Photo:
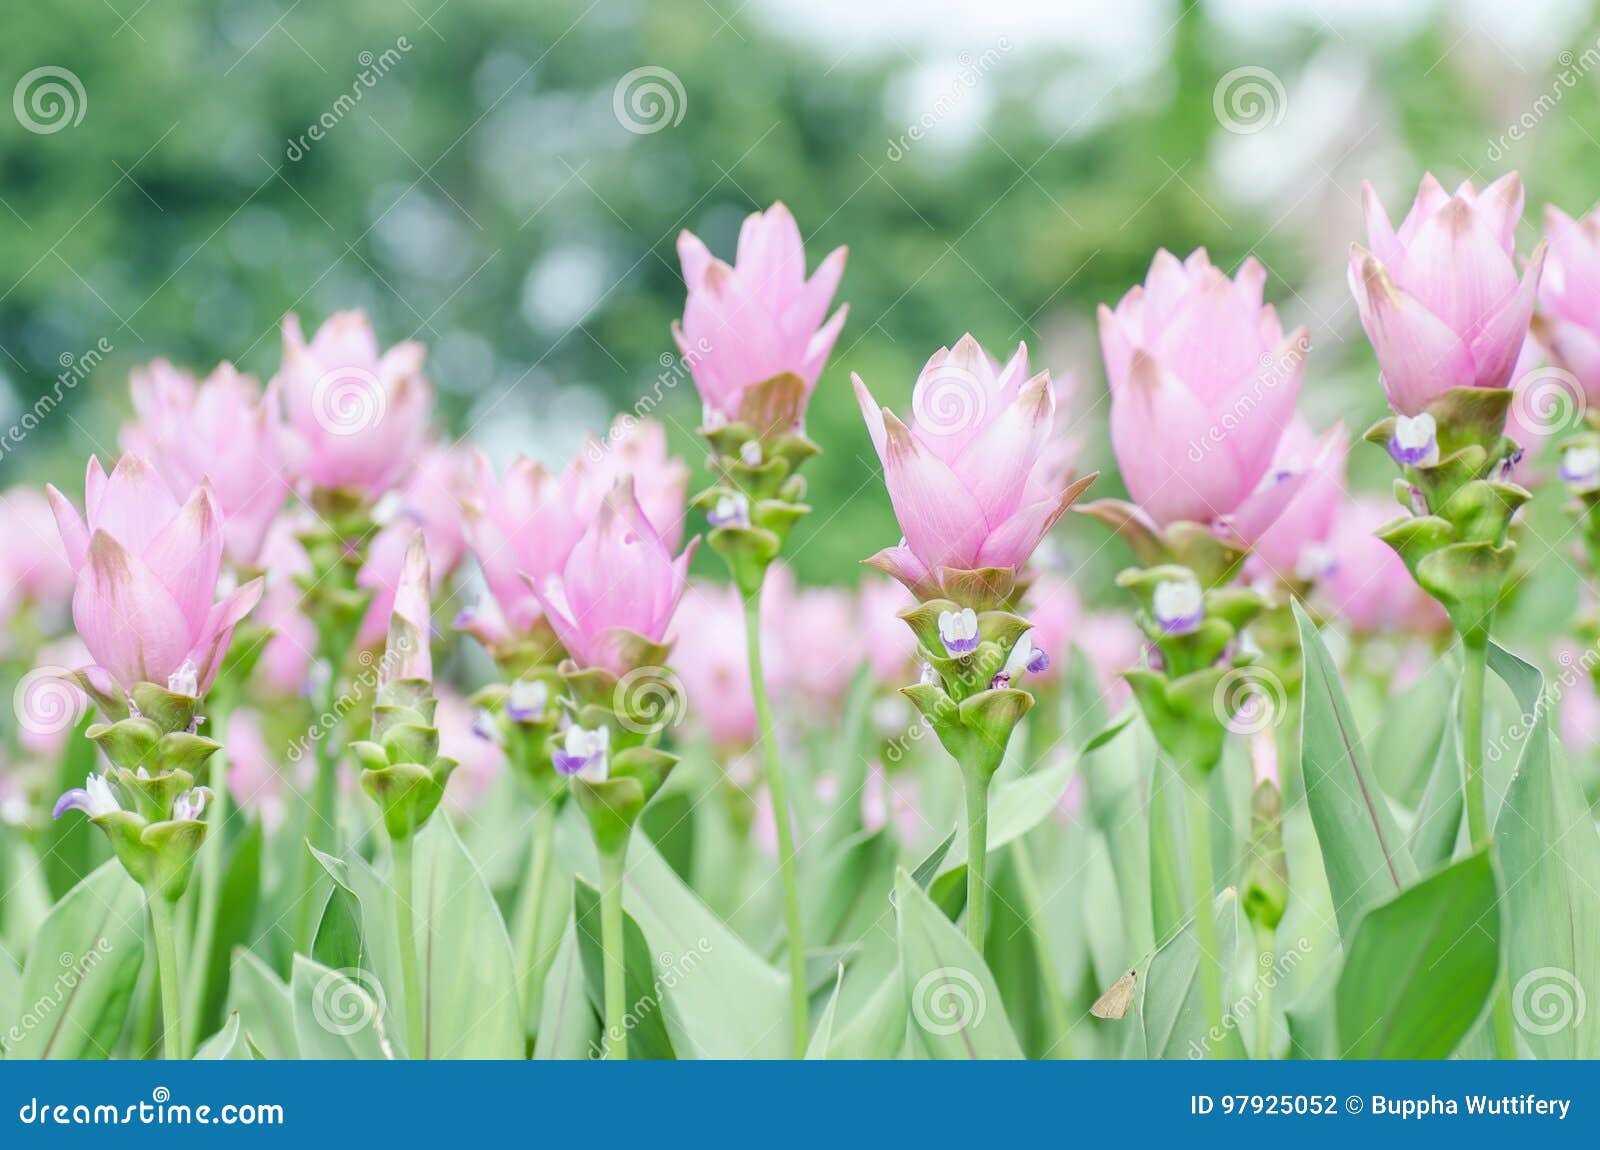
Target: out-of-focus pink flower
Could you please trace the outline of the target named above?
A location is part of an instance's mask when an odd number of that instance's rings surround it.
[[[1114,612],[1097,612],[1087,615],[1079,625],[1077,644],[1089,657],[1102,693],[1102,701],[1108,712],[1113,713],[1121,709],[1130,697],[1130,691],[1122,673],[1139,665],[1146,642],[1142,633],[1130,616]]]
[[[413,529],[408,537],[396,586],[388,632],[388,642],[380,669],[379,683],[409,679],[432,681],[431,638],[431,576],[426,541],[422,531]]]
[[[383,641],[409,538],[414,531],[421,530],[425,536],[434,592],[440,591],[459,564],[466,548],[462,509],[463,500],[471,498],[477,465],[474,455],[437,446],[426,452],[402,490],[398,516],[375,534],[357,584],[373,592],[358,638],[363,647]]]
[[[676,550],[683,541],[689,469],[682,459],[669,455],[665,428],[656,421],[618,414],[604,439],[590,437],[575,463],[576,498],[579,515],[586,521],[593,517],[607,493],[621,476],[632,475],[641,508],[670,550]]]
[[[633,668],[639,638],[652,643],[662,643],[686,584],[688,564],[699,541],[697,536],[676,560],[639,506],[631,477],[623,479],[609,492],[596,517],[573,547],[561,573],[534,584],[538,599],[565,649],[581,666],[602,668],[620,675]]]
[[[1252,577],[1275,577],[1286,582],[1309,581],[1318,578],[1329,561],[1327,542],[1345,494],[1345,474],[1349,443],[1343,424],[1337,424],[1319,440],[1303,417],[1296,415],[1279,445],[1267,482],[1283,482],[1295,475],[1304,477],[1297,494],[1278,517],[1252,538],[1247,570]]]
[[[857,594],[856,610],[859,632],[873,676],[880,685],[896,688],[912,682],[916,656],[916,638],[898,615],[915,605],[915,599],[904,586],[891,580],[869,576],[862,581]]]
[[[1071,777],[1055,807],[1053,812],[1057,820],[1065,824],[1076,823],[1081,819],[1087,807],[1088,794],[1086,780],[1081,771],[1076,771]]]
[[[1022,345],[1002,369],[967,334],[951,349],[940,349],[924,366],[913,391],[913,423],[908,427],[894,413],[878,405],[858,375],[852,377],[858,401],[885,473],[890,498],[905,538],[901,545],[883,550],[866,562],[897,578],[923,600],[943,594],[949,573],[985,569],[1018,570],[1092,477],[1069,485],[1043,453],[1052,436],[1055,403],[1047,371],[1029,378],[1026,347]]]
[[[283,448],[292,472],[311,488],[353,490],[373,500],[395,487],[415,464],[426,441],[433,400],[431,388],[421,375],[426,348],[414,341],[403,342],[383,353],[365,312],[347,311],[333,314],[307,344],[296,315],[283,320],[283,361],[271,387],[282,396],[288,424]]]
[[[17,683],[13,695],[13,709],[19,746],[33,759],[51,763],[57,761],[79,722],[88,711],[89,697],[73,683],[61,675],[63,671],[83,667],[91,661],[88,650],[76,636],[68,636],[41,647],[34,658],[34,669]]]
[[[915,776],[905,771],[892,776],[876,761],[869,767],[861,798],[861,815],[863,828],[872,833],[892,823],[899,841],[906,845],[915,845],[931,826],[921,812],[919,783]]]
[[[800,587],[787,565],[773,565],[764,584],[762,610],[764,628],[776,632],[775,650],[768,660],[775,662],[776,690],[810,709],[832,710],[844,696],[861,657],[854,600],[847,592],[832,588]]]
[[[1542,364],[1544,349],[1531,334],[1525,341],[1514,368],[1510,385],[1515,394],[1508,411],[1505,433],[1517,443],[1519,451],[1509,462],[1509,479],[1526,487],[1535,481],[1535,462],[1554,433],[1578,423],[1588,401],[1578,394],[1581,389],[1563,368]]]
[[[1182,262],[1165,249],[1156,254],[1144,284],[1131,289],[1114,309],[1099,308],[1100,338],[1111,398],[1111,438],[1119,469],[1133,501],[1159,526],[1178,521],[1209,522],[1229,515],[1254,525],[1271,523],[1294,496],[1293,484],[1263,484],[1279,441],[1292,420],[1309,346],[1303,326],[1285,336],[1275,309],[1262,301],[1266,272],[1254,258],[1246,260],[1232,281],[1199,249]]]
[[[1539,286],[1539,315],[1533,320],[1533,330],[1554,362],[1577,378],[1590,405],[1600,405],[1600,209],[1593,210],[1576,221],[1553,205],[1546,205],[1544,218],[1549,254]]]
[[[238,708],[229,714],[225,737],[230,793],[241,808],[258,814],[267,829],[274,829],[282,823],[286,807],[286,781],[280,773],[281,754],[275,754],[269,746],[260,714],[251,708]]]
[[[1348,278],[1364,327],[1376,353],[1390,405],[1401,414],[1414,417],[1446,390],[1457,387],[1499,388],[1507,385],[1530,323],[1546,252],[1545,241],[1537,246],[1519,285],[1515,264],[1515,229],[1522,215],[1524,195],[1520,177],[1512,171],[1479,192],[1466,181],[1450,196],[1431,174],[1424,175],[1413,205],[1398,230],[1394,228],[1371,184],[1364,185],[1363,200],[1371,251],[1352,244]]]
[[[6,541],[0,549],[0,613],[9,605],[31,602],[50,604],[65,602],[71,596],[75,582],[74,570],[67,560],[48,500],[42,490],[18,485],[0,494],[0,538]]]
[[[1358,633],[1396,631],[1433,634],[1449,624],[1443,609],[1417,585],[1401,559],[1389,545],[1372,533],[1403,514],[1393,502],[1382,497],[1361,496],[1345,502],[1338,517],[1329,544],[1331,563],[1319,583],[1319,590],[1333,611]]]
[[[730,584],[711,584],[691,582],[675,616],[673,665],[685,687],[688,717],[721,749],[737,749],[753,744],[757,736],[757,724],[749,677],[742,603],[738,590]],[[775,646],[764,634],[763,641],[770,652]],[[768,689],[772,691],[772,674],[768,672]]]
[[[478,807],[488,797],[506,764],[505,752],[500,744],[477,733],[477,712],[467,701],[447,688],[438,692],[436,723],[439,733],[441,755],[455,760],[459,765],[447,790],[446,800],[456,811],[469,811]]]
[[[1266,781],[1276,787],[1280,786],[1279,759],[1275,728],[1269,727],[1249,735],[1249,755],[1251,764],[1253,784],[1258,786]]]
[[[1062,674],[1066,666],[1071,645],[1079,641],[1079,629],[1083,619],[1083,610],[1078,594],[1071,584],[1057,575],[1041,573],[1030,588],[1022,614],[1034,625],[1029,636],[1035,646],[1048,654],[1050,662],[1048,667],[1031,677],[1041,683],[1056,681]]]
[[[318,643],[317,627],[300,608],[303,592],[298,580],[312,573],[311,562],[295,536],[296,528],[292,517],[282,516],[269,528],[261,553],[261,564],[266,573],[266,586],[256,617],[257,621],[272,631],[259,665],[263,680],[273,692],[286,695],[300,695],[304,692]]]
[[[238,373],[229,362],[220,363],[203,383],[160,358],[132,374],[130,391],[138,421],[125,426],[120,437],[123,449],[149,458],[175,494],[184,495],[209,478],[223,517],[226,557],[239,569],[255,568],[266,532],[286,500],[291,486],[281,453],[283,430],[273,400],[264,396],[255,378]]]
[[[708,423],[737,419],[746,389],[783,374],[793,374],[803,381],[808,398],[844,323],[849,308],[842,306],[823,323],[844,270],[847,252],[843,246],[828,254],[808,281],[799,227],[783,203],[776,203],[766,212],[749,215],[741,228],[734,266],[714,257],[699,239],[687,231],[680,233],[677,247],[688,292],[683,321],[673,323],[673,335],[705,405]]]
[[[1600,702],[1582,650],[1573,644],[1562,644],[1557,653],[1557,661],[1562,669],[1560,674],[1559,719],[1561,738],[1569,754],[1587,760],[1600,744]]]
[[[78,575],[72,608],[76,628],[96,663],[124,688],[139,682],[193,684],[202,693],[215,678],[237,623],[257,604],[263,588],[259,577],[236,589],[219,602],[213,602],[221,567],[223,544],[221,516],[208,483],[198,487],[181,507],[148,460],[124,454],[108,479],[96,458],[91,457],[87,471],[84,517],[55,487],[48,490],[67,556]]]

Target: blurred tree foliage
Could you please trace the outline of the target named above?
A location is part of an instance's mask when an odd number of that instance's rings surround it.
[[[1205,245],[1227,266],[1255,250],[1274,272],[1273,297],[1285,298],[1308,270],[1301,233],[1220,203],[1207,157],[1218,128],[1211,101],[1218,75],[1246,59],[1291,72],[1320,42],[1310,26],[1263,47],[1241,48],[1190,5],[1150,51],[1158,63],[1106,95],[1106,108],[1040,108],[1049,81],[1083,66],[1070,50],[1041,51],[1022,34],[978,81],[991,111],[969,148],[893,144],[908,128],[884,94],[907,54],[829,53],[780,36],[716,0],[452,0],[346,0],[338,4],[195,0],[54,0],[9,12],[0,54],[7,86],[42,64],[69,68],[81,81],[87,102],[81,123],[42,135],[0,116],[0,368],[13,393],[3,424],[49,387],[62,362],[106,338],[116,351],[27,444],[6,453],[0,487],[27,476],[76,479],[84,452],[112,448],[129,365],[159,354],[200,368],[225,357],[266,376],[278,360],[277,321],[292,310],[314,324],[336,307],[369,307],[386,342],[414,335],[429,342],[446,420],[457,433],[522,435],[531,451],[559,452],[558,437],[654,394],[683,294],[673,242],[685,226],[730,256],[742,215],[781,197],[801,221],[813,260],[838,243],[853,248],[842,292],[852,315],[815,402],[811,432],[828,450],[810,471],[815,514],[796,539],[795,564],[806,578],[848,578],[855,562],[897,534],[847,382],[859,370],[885,402],[904,403],[922,359],[969,328],[996,354],[1025,338],[1052,370],[1081,372],[1085,407],[1100,389],[1091,313],[1141,278],[1154,248]],[[1459,173],[1480,167],[1495,99],[1451,51],[1452,28],[1371,50],[1401,134],[1428,163]],[[1510,154],[1572,210],[1594,197],[1595,100],[1589,76],[1540,130],[1540,151]],[[683,86],[682,120],[647,135],[625,130],[612,106],[619,77],[646,64],[670,70]],[[698,408],[685,383],[657,411],[692,460]],[[1106,462],[1103,408],[1082,421],[1092,462]],[[1354,344],[1337,351],[1370,387],[1370,359]],[[330,115],[324,139],[303,138]]]

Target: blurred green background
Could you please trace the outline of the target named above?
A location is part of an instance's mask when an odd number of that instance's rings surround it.
[[[852,248],[841,295],[852,315],[814,400],[810,430],[827,452],[809,471],[816,510],[792,548],[803,579],[853,581],[857,561],[898,536],[847,381],[858,370],[884,402],[903,403],[925,356],[969,329],[996,355],[1027,339],[1037,363],[1078,380],[1069,415],[1089,468],[1110,464],[1093,310],[1142,278],[1153,249],[1204,246],[1229,267],[1251,252],[1265,263],[1286,324],[1308,323],[1315,348],[1302,403],[1319,427],[1340,416],[1359,431],[1383,405],[1343,278],[1348,241],[1360,238],[1359,183],[1372,178],[1393,214],[1403,211],[1425,167],[1449,183],[1520,168],[1530,192],[1520,249],[1532,249],[1544,201],[1580,212],[1600,193],[1600,28],[1590,3],[1348,4],[999,1],[880,4],[785,0],[349,0],[335,5],[275,0],[54,0],[8,12],[0,68],[13,105],[0,119],[0,429],[14,424],[76,359],[103,340],[113,349],[45,420],[0,455],[0,487],[43,477],[78,485],[85,453],[113,450],[131,365],[160,354],[200,369],[226,357],[266,377],[278,362],[278,320],[291,310],[313,325],[337,307],[368,307],[384,340],[425,339],[446,425],[502,459],[519,450],[555,461],[656,388],[683,296],[673,239],[686,226],[730,256],[741,217],[781,197],[799,218],[813,263],[838,243]],[[698,406],[685,383],[655,411],[694,462]],[[1098,570],[1121,560],[1095,527],[1068,525],[1069,549]],[[1358,486],[1386,485],[1382,453],[1358,444],[1351,463]],[[65,112],[34,89],[54,76]]]

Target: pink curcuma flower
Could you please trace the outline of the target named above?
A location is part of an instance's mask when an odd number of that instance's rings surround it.
[[[857,594],[856,611],[861,642],[874,678],[880,685],[897,688],[914,679],[917,641],[899,617],[901,612],[915,606],[915,599],[904,586],[894,581],[873,576],[863,580]]]
[[[717,747],[732,751],[752,745],[757,736],[757,721],[749,675],[741,596],[732,584],[711,584],[691,582],[674,617],[673,665],[684,685],[689,717]],[[767,650],[776,650],[776,637],[765,633],[762,640]],[[769,692],[774,689],[772,668],[767,667],[766,676]],[[771,592],[763,588],[763,615]]]
[[[1289,583],[1316,580],[1332,560],[1327,545],[1345,495],[1345,475],[1349,441],[1342,424],[1337,424],[1319,439],[1302,416],[1296,415],[1278,448],[1268,480],[1280,484],[1295,476],[1304,477],[1296,494],[1279,516],[1255,533],[1247,523],[1240,526],[1252,546],[1246,569],[1251,578],[1276,578]]]
[[[1466,181],[1450,196],[1430,173],[1424,176],[1411,209],[1398,229],[1394,229],[1371,184],[1364,185],[1363,199],[1371,251],[1352,244],[1348,277],[1363,325],[1375,351],[1390,404],[1401,415],[1415,417],[1448,389],[1461,387],[1502,388],[1508,384],[1531,319],[1546,252],[1545,241],[1536,247],[1519,284],[1515,263],[1515,230],[1523,211],[1524,195],[1520,177],[1513,171],[1478,192]]]
[[[1533,330],[1552,360],[1578,380],[1590,405],[1600,404],[1600,209],[1595,209],[1575,221],[1554,205],[1546,205],[1544,218],[1548,257],[1539,283],[1538,314],[1533,321]]]
[[[288,424],[282,447],[292,473],[309,488],[351,490],[373,500],[395,487],[408,474],[426,442],[433,400],[431,388],[421,374],[426,348],[414,341],[405,341],[382,353],[365,312],[349,311],[333,314],[307,344],[296,315],[283,321],[283,361],[271,386],[282,398]]]
[[[688,565],[699,541],[697,536],[676,559],[637,503],[632,478],[624,477],[611,489],[593,521],[573,547],[561,571],[538,583],[528,576],[549,621],[570,656],[582,667],[604,669],[620,676],[635,667],[642,644],[661,644],[686,586]]]
[[[265,571],[266,587],[254,618],[271,632],[259,664],[262,681],[273,692],[285,695],[299,695],[305,692],[318,642],[317,627],[301,608],[303,594],[301,580],[312,576],[311,562],[297,536],[298,526],[295,517],[284,515],[269,528],[259,561]]]
[[[18,485],[0,494],[0,538],[7,542],[0,552],[0,615],[7,607],[25,603],[60,604],[71,598],[75,582],[74,571],[64,552],[48,498],[42,490]]]
[[[1398,554],[1373,532],[1404,514],[1390,499],[1362,495],[1343,504],[1328,543],[1329,561],[1317,588],[1329,607],[1356,632],[1371,634],[1399,631],[1423,634],[1437,633],[1449,624],[1443,608],[1416,583]]]
[[[708,425],[738,419],[744,394],[750,387],[787,373],[801,378],[808,398],[844,324],[848,309],[842,306],[824,321],[845,267],[847,251],[843,246],[828,254],[808,281],[805,274],[805,257],[798,225],[783,203],[776,203],[766,212],[749,215],[741,228],[734,266],[715,258],[698,238],[684,230],[677,245],[688,293],[683,320],[673,323],[673,335],[705,405]]]
[[[640,506],[669,549],[675,551],[683,543],[689,469],[683,460],[669,454],[665,428],[657,422],[624,414],[616,416],[604,439],[590,436],[573,465],[577,514],[584,522],[592,519],[617,479],[632,475]]]
[[[413,530],[407,540],[389,623],[387,645],[380,668],[379,683],[411,679],[432,683],[433,675],[431,653],[431,582],[429,558],[425,537],[420,530]]]
[[[859,376],[852,377],[858,401],[883,467],[889,496],[905,538],[900,545],[885,549],[866,561],[902,582],[921,599],[939,597],[961,573],[990,569],[1014,574],[1094,476],[1070,484],[1046,449],[1052,438],[1055,400],[1047,371],[1028,377],[1027,349],[1021,345],[1006,366],[999,367],[968,334],[951,349],[941,349],[925,364],[913,390],[911,426],[877,404]]]
[[[290,483],[281,452],[283,432],[275,406],[252,377],[238,373],[230,363],[221,363],[203,383],[164,360],[156,360],[131,375],[131,393],[137,421],[124,427],[120,438],[123,449],[150,459],[175,494],[187,494],[208,478],[224,518],[225,556],[237,569],[256,567],[266,532],[288,497]]]
[[[124,455],[108,478],[92,456],[88,465],[84,516],[54,487],[48,489],[66,553],[78,576],[72,604],[75,625],[96,664],[124,688],[142,681],[205,692],[218,672],[234,629],[261,597],[262,579],[254,579],[214,603],[224,547],[221,514],[209,484],[203,482],[181,506],[149,461],[132,454]]]
[[[1262,301],[1266,274],[1256,259],[1246,259],[1233,280],[1212,264],[1203,248],[1181,261],[1165,249],[1155,254],[1144,285],[1132,287],[1114,309],[1099,307],[1099,332],[1110,394],[1112,448],[1132,500],[1159,527],[1178,521],[1209,522],[1230,517],[1254,526],[1272,522],[1293,497],[1297,485],[1267,482],[1274,453],[1294,414],[1309,344],[1304,326],[1285,335],[1274,307]]]

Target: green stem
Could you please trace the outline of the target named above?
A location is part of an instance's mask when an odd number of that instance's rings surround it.
[[[423,1020],[422,989],[419,972],[413,904],[413,851],[411,838],[392,839],[394,895],[405,1003],[408,1049],[413,1059],[426,1058],[426,1039]]]
[[[1210,1046],[1222,1032],[1222,988],[1213,897],[1213,869],[1211,839],[1212,814],[1208,797],[1208,773],[1191,767],[1180,771],[1188,789],[1188,834],[1199,982],[1201,986],[1208,1056],[1216,1056]]]
[[[1484,701],[1487,653],[1487,633],[1479,632],[1462,636],[1464,668],[1462,687],[1462,752],[1464,771],[1465,801],[1470,839],[1474,849],[1484,847],[1489,840],[1483,769]]]
[[[151,930],[156,949],[163,1019],[163,1057],[168,1060],[180,1060],[185,1058],[180,1006],[180,991],[173,904],[154,892],[148,892],[146,898]]]
[[[1012,853],[1026,918],[1030,928],[1043,991],[1055,1031],[1054,1040],[1047,1049],[1046,1057],[1067,1061],[1072,1058],[1072,1043],[1070,1033],[1070,1014],[1061,991],[1054,953],[1043,919],[1042,909],[1043,905],[1037,872],[1025,837],[1013,842]]]
[[[759,739],[777,834],[780,872],[784,896],[790,980],[791,1018],[791,1050],[794,1058],[803,1058],[809,1041],[809,1021],[802,918],[792,825],[775,735],[772,712],[766,689],[762,662],[759,606],[760,588],[745,598],[745,631],[752,692],[758,723]]]
[[[546,800],[539,803],[534,815],[527,873],[521,901],[519,920],[521,928],[517,942],[516,967],[522,986],[522,998],[525,1014],[539,988],[535,983],[539,956],[537,950],[543,891],[546,884],[552,852],[556,808],[554,802]]]
[[[979,776],[979,772],[963,768],[967,819],[967,902],[966,923],[968,940],[979,955],[983,956],[987,925],[987,906],[988,888],[986,879],[987,861],[988,780]]]
[[[602,883],[601,908],[605,1028],[603,1046],[607,1060],[624,1060],[628,1059],[625,939],[623,907],[623,884],[627,842],[626,838],[615,850],[600,849]]]
[[[200,865],[197,914],[188,955],[189,968],[186,1000],[189,1005],[185,1046],[191,1049],[197,1045],[204,1012],[223,881],[225,829],[229,815],[230,792],[227,783],[226,729],[227,709],[220,692],[214,692],[209,717],[209,736],[222,745],[210,758],[208,784],[213,794],[208,820],[208,832],[202,846]]]
[[[337,850],[337,754],[334,745],[336,734],[334,726],[323,729],[319,726],[325,717],[336,720],[338,704],[338,664],[336,660],[328,663],[330,674],[315,719],[319,725],[314,743],[315,777],[305,836],[308,844],[330,855]],[[312,895],[316,885],[318,863],[308,848],[302,858],[299,917],[296,933],[297,950],[310,954],[317,923]]]
[[[1255,1058],[1259,1060],[1271,1059],[1273,1029],[1272,1008],[1272,980],[1276,977],[1275,964],[1276,930],[1258,922],[1254,928],[1258,952],[1258,969],[1261,973],[1261,990],[1256,1009],[1257,1028]]]

